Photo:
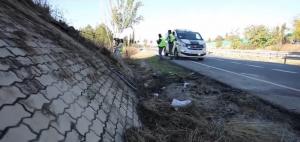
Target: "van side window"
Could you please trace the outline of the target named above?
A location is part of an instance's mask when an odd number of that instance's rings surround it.
[[[196,39],[200,40],[201,39],[202,39],[200,35],[198,34],[196,34]]]

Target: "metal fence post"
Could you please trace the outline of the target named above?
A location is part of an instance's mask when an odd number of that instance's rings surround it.
[[[287,54],[285,54],[284,59],[284,64],[286,64],[287,56]]]

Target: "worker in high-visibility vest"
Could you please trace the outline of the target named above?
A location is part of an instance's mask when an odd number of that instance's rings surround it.
[[[172,60],[173,58],[173,49],[175,42],[176,38],[175,37],[171,30],[168,30],[168,37],[167,38],[168,42],[169,54],[171,58]]]
[[[162,51],[164,51],[167,45],[167,43],[165,39],[163,38],[161,34],[157,35],[159,36],[159,40],[158,38],[157,42],[159,50],[159,58],[162,59]]]

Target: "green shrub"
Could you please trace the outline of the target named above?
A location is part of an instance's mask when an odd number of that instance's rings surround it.
[[[218,40],[217,42],[216,40],[216,47],[218,48],[222,47],[223,43],[223,41],[222,40]]]

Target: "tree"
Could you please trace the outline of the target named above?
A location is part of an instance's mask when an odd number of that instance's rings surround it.
[[[263,48],[272,44],[271,40],[272,36],[270,33],[269,29],[265,26],[263,25],[253,26],[254,25],[247,27],[245,30],[245,36],[249,41],[250,46],[252,46],[252,48]]]
[[[95,30],[92,26],[88,25],[80,30],[81,35],[87,39],[93,42],[97,45],[100,46],[109,47],[111,42],[113,38],[113,34],[112,33],[109,29],[105,24],[101,24],[97,26],[96,26]]]
[[[80,32],[82,36],[91,41],[94,41],[95,37],[95,35],[93,27],[90,25],[88,25],[82,29],[80,29]]]
[[[240,49],[244,47],[242,40],[238,37],[235,37],[231,39],[231,47],[234,49]]]
[[[146,39],[143,40],[144,47],[147,47],[148,45],[148,40]]]
[[[117,33],[122,33],[124,29],[131,28],[133,32],[133,40],[134,38],[134,25],[139,23],[139,22],[143,20],[143,16],[139,15],[138,14],[138,10],[142,7],[142,3],[141,1],[131,0],[117,0],[117,4],[116,6],[112,8],[112,23],[115,28]]]
[[[295,19],[294,22],[294,30],[293,34],[294,40],[300,41],[300,17],[299,17]]]
[[[267,45],[276,45],[274,44],[279,45],[283,44],[282,43],[283,37],[281,35],[281,28],[279,26],[275,26],[277,27],[275,28],[271,31],[270,30],[270,34],[269,32],[270,36],[267,42]]]
[[[215,41],[221,41],[219,40],[223,41],[225,39],[220,35],[218,35],[215,39]]]
[[[231,48],[235,49],[239,49],[243,47],[244,46],[242,40],[239,36],[240,35],[234,34],[229,34],[231,35],[227,35],[227,41],[228,39],[231,43]]]
[[[278,26],[270,33],[271,35],[271,37],[268,42],[269,45],[275,45],[275,44],[280,46],[285,43],[286,39],[285,38],[285,34],[286,28],[287,30],[286,24],[282,24],[280,27]]]
[[[225,40],[229,40],[230,36],[227,32],[225,35],[225,39],[224,37]]]
[[[223,44],[223,40],[225,39],[221,36],[219,35],[215,38],[216,46],[217,48],[221,47]]]
[[[286,24],[285,22],[282,26],[281,24],[280,35],[280,42],[281,46],[283,44],[285,44],[286,40],[285,35],[286,37],[285,32],[287,29]]]
[[[208,43],[212,42],[211,38],[210,37],[207,41]]]
[[[294,38],[293,33],[289,33],[285,35],[284,40],[285,38],[285,43],[293,43]]]
[[[106,47],[110,46],[110,44],[113,38],[112,32],[109,29],[105,24],[101,24],[99,25],[95,28],[95,32],[94,30],[96,36],[95,37],[95,43],[100,46],[106,46]]]

